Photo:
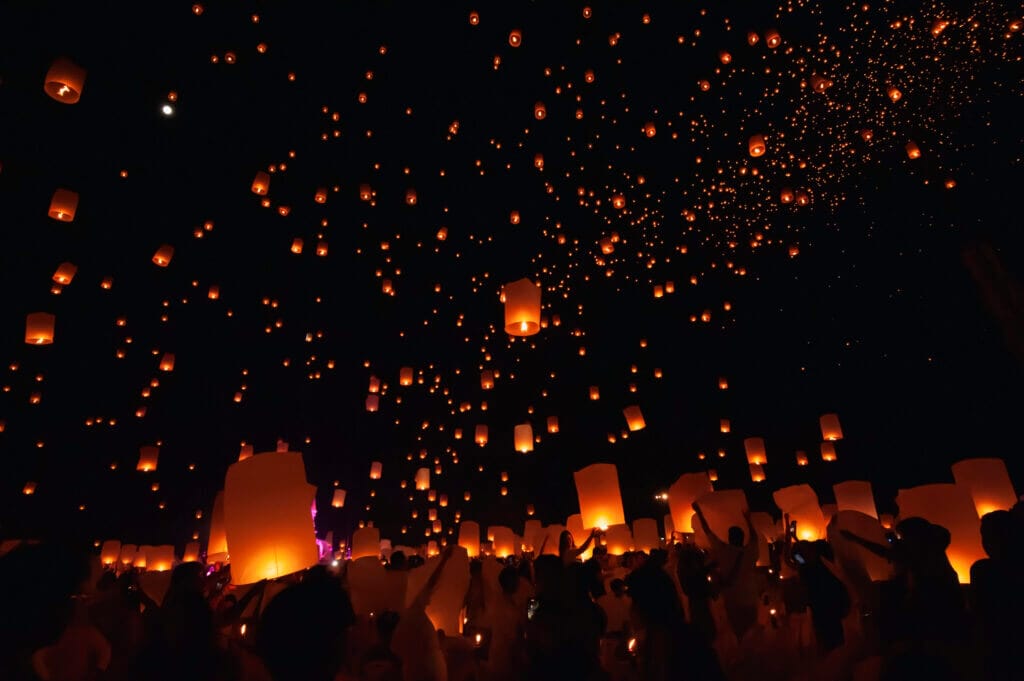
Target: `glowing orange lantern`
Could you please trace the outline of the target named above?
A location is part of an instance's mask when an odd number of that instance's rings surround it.
[[[838,416],[836,413],[823,414],[819,419],[819,423],[823,440],[830,441],[835,441],[843,439],[843,435]]]
[[[514,431],[514,443],[516,452],[527,453],[533,451],[533,438],[532,427],[530,423],[523,423],[515,426]]]
[[[353,534],[351,542],[351,558],[355,560],[368,557],[378,558],[380,555],[380,532],[379,528],[373,527],[365,527],[356,530]]]
[[[575,472],[574,476],[584,529],[598,528],[606,529],[610,526],[625,524],[624,515],[621,498],[617,470],[614,464],[596,463]]]
[[[161,359],[159,366],[159,370],[166,372],[170,372],[174,370],[175,356],[173,353],[165,353]]]
[[[413,369],[410,367],[402,367],[400,370],[400,386],[411,386],[413,383]]]
[[[32,345],[47,345],[52,344],[54,339],[55,315],[43,312],[37,312],[28,314],[26,320],[25,343]]]
[[[809,461],[807,456],[804,451],[797,451],[795,455],[797,466],[804,466],[808,465]]]
[[[377,480],[381,479],[382,471],[382,463],[378,461],[372,461],[369,475],[370,479]]]
[[[182,557],[182,562],[199,562],[199,556],[200,548],[198,542],[190,542],[185,545]]]
[[[720,419],[720,432],[727,435],[731,430],[731,424],[729,419]]]
[[[559,432],[559,424],[557,416],[548,416],[547,419],[547,429],[548,433],[553,434]]]
[[[208,563],[226,562],[229,557],[224,518],[224,493],[221,491],[216,494],[211,515],[211,522],[206,559]]]
[[[748,142],[748,148],[750,156],[755,157],[760,157],[766,152],[766,146],[764,136],[761,134],[756,134],[751,136]]]
[[[1018,502],[1017,494],[1009,477],[1004,461],[998,458],[978,458],[962,460],[952,465],[952,471],[955,482],[968,490],[973,501],[979,518],[990,512],[997,510],[1009,510]]]
[[[139,459],[137,465],[136,470],[144,472],[151,472],[156,470],[158,461],[159,451],[157,446],[141,446]]]
[[[79,102],[86,75],[86,70],[80,67],[68,59],[62,57],[54,60],[46,74],[44,82],[44,90],[52,98],[62,103],[73,104]]]
[[[266,195],[269,190],[270,178],[269,174],[264,171],[258,171],[255,176],[251,186],[251,191],[258,195]]]
[[[773,498],[776,504],[783,513],[789,515],[791,521],[797,521],[797,539],[812,541],[826,538],[826,529],[827,523],[819,504],[817,495],[809,485],[799,484],[777,490],[773,494]]]
[[[946,550],[946,554],[961,583],[970,583],[970,565],[985,556],[980,537],[980,522],[975,505],[967,487],[957,484],[932,484],[899,490],[896,501],[900,511],[899,517],[901,521],[913,517],[919,517],[946,528],[950,535],[950,543]]]
[[[748,464],[754,464],[763,465],[767,463],[765,444],[763,438],[755,437],[744,439],[744,446],[747,458]]]
[[[770,29],[765,32],[765,42],[768,47],[773,49],[779,46],[781,42],[781,37],[777,30],[773,29]]]
[[[415,482],[415,487],[417,491],[428,491],[430,487],[430,468],[422,467],[417,469],[414,480]]]
[[[513,29],[509,34],[508,39],[509,45],[515,48],[519,47],[522,43],[522,32],[518,29]]]
[[[780,193],[780,202],[784,204],[788,204],[793,202],[794,198],[794,194],[792,189],[788,188],[783,188]]]
[[[600,392],[598,386],[590,386],[589,391],[589,399],[595,401],[600,399]]]
[[[892,86],[887,89],[887,94],[893,103],[898,102],[902,97],[902,93],[897,87]]]
[[[109,566],[115,564],[117,561],[121,551],[121,544],[119,540],[108,540],[103,542],[100,553],[101,563],[105,566]]]
[[[855,511],[874,518],[878,518],[877,510],[875,505],[871,483],[866,481],[851,480],[834,484],[833,489],[837,511]]]
[[[342,489],[335,489],[333,492],[331,504],[335,508],[343,508],[344,506],[346,495],[346,490]]]
[[[48,212],[48,216],[58,221],[69,222],[74,220],[75,214],[78,206],[79,196],[77,192],[65,189],[57,189],[52,196]]]
[[[766,477],[763,469],[761,465],[756,463],[748,463],[749,473],[752,481],[756,483],[765,481]]]
[[[633,432],[641,430],[645,428],[646,424],[640,408],[636,405],[632,405],[624,408],[623,413],[630,431]]]
[[[52,277],[52,280],[57,283],[62,285],[66,285],[71,283],[77,271],[77,266],[69,262],[64,262],[59,265]]]
[[[488,441],[488,426],[483,424],[478,424],[475,428],[474,442],[480,446],[485,446]]]
[[[491,390],[494,386],[494,375],[492,370],[483,370],[481,373],[481,388],[484,390]]]
[[[534,115],[537,120],[543,120],[546,116],[546,108],[543,102],[536,102],[534,106]]]
[[[377,412],[379,409],[379,395],[370,393],[372,394],[367,395],[365,402],[365,408],[367,412]]]
[[[917,159],[921,157],[921,152],[917,144],[913,141],[909,141],[905,146],[905,148],[908,158],[913,159]]]
[[[513,336],[530,336],[536,334],[540,328],[541,304],[541,292],[539,287],[534,285],[527,277],[505,285],[502,290],[502,294],[505,311],[505,332]]]
[[[828,462],[833,462],[837,460],[837,455],[834,443],[830,442],[822,442],[820,445],[822,460]]]
[[[458,539],[458,545],[466,550],[469,558],[477,558],[480,554],[480,529],[479,524],[473,521],[465,521],[460,524]]]
[[[171,246],[166,244],[159,247],[152,257],[152,262],[158,266],[165,267],[170,263],[174,253],[174,248]]]

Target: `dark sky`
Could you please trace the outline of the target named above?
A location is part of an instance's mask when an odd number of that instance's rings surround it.
[[[595,460],[617,463],[628,518],[666,513],[652,498],[683,472],[716,468],[720,487],[743,487],[755,504],[770,509],[770,489],[806,480],[828,501],[834,481],[870,478],[884,508],[898,487],[950,479],[949,463],[973,456],[1002,456],[1020,485],[1021,333],[1024,317],[1020,239],[1022,33],[1001,3],[875,3],[867,10],[825,1],[792,3],[785,13],[767,3],[593,3],[539,3],[219,3],[196,14],[189,3],[5,3],[0,10],[0,184],[3,317],[0,411],[0,537],[53,536],[181,544],[206,529],[212,500],[243,440],[270,452],[280,437],[305,454],[308,477],[319,489],[319,530],[346,536],[361,519],[422,538],[426,501],[398,488],[423,463],[442,462],[434,487],[452,500],[441,516],[520,526],[528,502],[547,523],[577,511],[571,472]],[[525,276],[542,283],[545,315],[562,319],[525,342],[504,334],[500,286]],[[44,75],[59,55],[89,71],[79,104],[63,105],[43,92]],[[846,435],[834,464],[820,461],[818,416],[838,412]],[[36,310],[56,314],[56,341],[46,348],[24,345],[24,316]],[[57,187],[80,193],[79,211],[71,224],[47,218],[47,205]],[[750,483],[742,439],[765,437],[767,482]],[[541,440],[528,456],[513,452],[512,427],[528,420]],[[162,442],[158,471],[135,472],[139,446]],[[640,405],[648,427],[623,439],[623,406]],[[389,384],[377,414],[363,409],[371,374]],[[50,277],[62,261],[78,265],[74,281],[54,296]],[[255,173],[272,167],[268,209],[250,189]],[[982,288],[965,265],[965,251],[995,257],[981,260]],[[334,480],[349,492],[345,509],[327,509]],[[808,193],[807,207],[779,202],[784,187]],[[423,373],[423,385],[397,386],[403,365]],[[150,262],[162,243],[176,248],[167,269]],[[501,372],[494,391],[480,390],[481,368]],[[746,141],[765,134],[767,154],[752,159]],[[373,459],[384,462],[384,478],[372,487],[367,472]],[[471,443],[478,422],[490,426],[486,448]],[[164,352],[176,354],[174,372],[157,370]],[[598,241],[618,234],[615,253],[602,254]],[[676,293],[655,299],[652,286],[669,281]],[[560,417],[560,434],[543,432],[549,414]],[[322,205],[312,200],[318,187],[337,188]],[[794,451],[807,450],[812,464],[798,469]],[[372,204],[358,197],[364,183],[376,192]],[[765,46],[770,28],[779,30],[781,45]],[[908,159],[908,141],[918,144],[922,158]],[[717,432],[720,418],[731,419],[731,434]],[[174,91],[173,116],[160,113]]]

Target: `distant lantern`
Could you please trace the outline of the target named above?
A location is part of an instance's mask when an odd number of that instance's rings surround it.
[[[505,284],[502,290],[505,312],[505,332],[513,336],[530,336],[536,334],[540,328],[541,304],[541,290],[527,278],[523,278],[509,284]]]
[[[950,542],[944,551],[962,584],[970,582],[970,566],[976,561],[986,556],[981,543],[980,524],[975,504],[967,487],[959,484],[931,484],[898,491],[896,500],[900,521],[913,517],[919,517],[944,528],[949,532]]]
[[[377,480],[381,479],[382,471],[382,463],[378,461],[375,461],[371,463],[370,471],[369,475],[370,479]]]
[[[26,320],[25,343],[32,345],[48,345],[54,342],[55,315],[43,312],[36,312],[28,314]]]
[[[719,58],[720,62],[724,65],[731,63],[732,58],[731,54],[727,51],[719,51]]]
[[[623,413],[630,431],[634,432],[644,429],[646,425],[643,415],[639,406],[635,405],[625,407]]]
[[[626,200],[624,195],[614,195],[612,201],[613,207],[620,210],[625,208],[626,204]]]
[[[121,549],[121,542],[118,540],[108,540],[103,542],[100,553],[101,561],[102,565],[107,566],[115,564],[118,560]]]
[[[542,153],[537,153],[534,157],[534,167],[539,170],[544,170],[544,157]]]
[[[720,419],[720,433],[727,434],[731,432],[731,424],[729,419]]]
[[[161,359],[159,366],[159,370],[166,372],[170,372],[174,370],[175,356],[173,353],[164,353]]]
[[[242,444],[240,447],[238,461],[242,461],[253,456],[254,452],[254,447],[250,444]]]
[[[368,392],[373,393],[378,393],[380,390],[380,380],[375,376],[370,376],[368,388]]]
[[[763,438],[757,437],[753,437],[744,439],[744,446],[747,458],[748,464],[754,464],[763,465],[767,463],[765,444]]]
[[[409,386],[413,385],[413,369],[410,367],[402,367],[400,370],[400,386]]]
[[[557,416],[548,416],[547,419],[547,430],[549,434],[554,434],[559,432],[559,422]]]
[[[418,202],[417,191],[412,188],[406,190],[405,197],[405,203],[410,206],[415,206]]]
[[[656,284],[653,288],[653,298],[662,298],[664,295],[664,290],[662,285]]]
[[[484,390],[491,390],[494,386],[494,374],[492,370],[483,370],[481,373],[481,388]]]
[[[748,148],[750,156],[757,157],[764,155],[766,148],[765,140],[763,134],[756,134],[751,136],[748,142]]]
[[[435,236],[437,240],[441,241],[445,241],[448,235],[448,231],[447,227],[442,227],[438,229],[438,230]]]
[[[774,29],[770,29],[765,32],[765,42],[768,47],[773,49],[779,46],[781,42],[781,38],[779,32]]]
[[[175,558],[173,545],[161,545],[157,546],[149,546],[145,547],[145,565],[147,572],[166,572],[171,570],[174,564]]]
[[[326,202],[328,194],[326,188],[321,187],[316,190],[314,197],[315,202],[320,204],[324,204]]]
[[[693,515],[692,505],[695,501],[713,490],[711,483],[712,479],[707,472],[682,474],[670,487],[668,493],[669,510],[675,527],[678,531],[686,533],[691,531],[691,519]]]
[[[377,412],[379,409],[379,396],[376,394],[370,394],[366,396],[365,404],[365,408],[367,412]]]
[[[531,423],[523,423],[515,426],[514,431],[514,444],[516,452],[525,453],[533,452],[533,435]]]
[[[599,240],[599,246],[602,253],[606,255],[610,254],[614,252],[615,248],[613,241],[609,237],[605,237]]]
[[[749,463],[748,466],[750,475],[752,482],[758,483],[759,482],[764,482],[766,478],[763,468],[760,464],[754,463]]]
[[[895,86],[888,87],[887,94],[892,102],[898,102],[902,97],[902,92]]]
[[[159,247],[152,257],[152,262],[158,266],[165,267],[170,263],[174,253],[174,249],[172,246],[164,244]]]
[[[264,579],[272,579],[303,570],[317,563],[319,557],[312,512],[315,502],[316,488],[307,482],[302,454],[297,452],[273,452],[260,454],[229,466],[226,474],[224,496],[224,515],[227,543],[230,548],[232,582],[241,585],[254,583]]]
[[[878,515],[874,499],[871,483],[866,481],[851,480],[834,484],[833,489],[837,512],[854,511],[877,519]]]
[[[655,124],[652,122],[648,122],[643,126],[643,131],[646,137],[651,138],[656,137],[657,130]]]
[[[480,446],[485,446],[488,441],[488,426],[483,424],[479,424],[475,426],[474,442]]]
[[[333,492],[331,505],[335,508],[340,508],[344,507],[345,500],[346,494],[346,490],[342,489],[335,489]]]
[[[546,108],[543,102],[537,101],[534,106],[534,115],[537,120],[543,120],[546,116]]]
[[[788,204],[793,202],[794,198],[794,193],[792,189],[788,188],[783,188],[780,193],[780,202],[784,204]]]
[[[795,454],[796,464],[799,466],[807,466],[809,462],[806,452],[798,450]]]
[[[430,468],[422,467],[416,471],[414,481],[415,479],[415,487],[417,491],[428,491],[430,487]]]
[[[747,41],[750,46],[754,46],[759,42],[760,38],[758,34],[753,31],[749,31],[747,35]]]
[[[518,210],[514,210],[510,212],[510,223],[514,225],[520,224],[521,219],[520,214]]]
[[[479,13],[475,11],[471,11],[469,15],[469,23],[474,26],[478,25],[480,20]]]
[[[56,220],[66,222],[70,222],[74,220],[79,201],[79,196],[77,192],[65,189],[57,189],[52,196],[48,212],[48,216]]]
[[[616,465],[607,463],[596,463],[575,472],[574,477],[584,529],[598,528],[605,529],[613,525],[620,525],[625,523]]]
[[[194,541],[186,544],[182,556],[182,562],[199,562],[200,554],[200,546],[198,542]]]
[[[905,146],[905,150],[907,155],[909,159],[917,159],[921,157],[921,152],[917,144],[913,141],[909,141]]]
[[[721,390],[727,390],[729,386],[727,377],[719,377],[718,382],[718,388]]]
[[[822,460],[828,462],[833,462],[837,460],[837,455],[834,443],[826,441],[820,444],[820,448]]]
[[[800,484],[782,488],[773,492],[773,498],[777,506],[785,514],[789,514],[791,521],[797,521],[797,540],[813,541],[826,538],[826,531],[827,521],[823,514],[816,493],[808,484]]]
[[[589,396],[590,400],[595,401],[600,399],[600,391],[598,386],[590,386],[589,391]]]
[[[23,487],[22,492],[25,496],[30,496],[35,494],[37,487],[37,483],[33,481],[27,481]]]
[[[826,441],[835,441],[843,439],[843,435],[839,420],[838,415],[834,413],[823,414],[819,419],[819,423],[822,435],[822,439]]]
[[[159,452],[159,448],[155,446],[149,445],[140,448],[139,457],[136,470],[144,472],[151,472],[157,470]]]
[[[979,458],[962,460],[952,465],[952,471],[955,482],[969,490],[979,518],[990,512],[998,510],[1010,510],[1018,501],[1017,494],[1009,477],[1004,461],[998,458]]]
[[[266,195],[269,190],[270,178],[268,173],[264,171],[258,171],[255,176],[251,186],[251,191],[258,195]]]
[[[516,48],[522,44],[522,32],[518,29],[513,29],[509,34],[508,39],[509,45]]]
[[[492,543],[494,557],[501,559],[510,557],[516,553],[516,540],[514,532],[510,528],[503,526],[490,526],[488,529],[488,534]]]
[[[470,558],[475,558],[479,556],[480,552],[480,529],[479,524],[473,521],[467,521],[460,524],[458,539],[458,545],[466,550]]]
[[[290,250],[293,254],[301,254],[303,250],[304,243],[303,239],[299,238],[294,238],[291,245]]]
[[[44,84],[44,90],[52,98],[62,103],[69,104],[77,103],[80,99],[87,71],[63,56],[54,60],[46,74]]]
[[[208,299],[215,300],[219,299],[219,286],[215,285],[211,285],[208,290]]]

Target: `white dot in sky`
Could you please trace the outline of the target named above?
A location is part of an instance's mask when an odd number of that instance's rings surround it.
[[[169,104],[164,104],[161,108],[162,113],[166,116],[171,116],[174,112],[174,108]]]

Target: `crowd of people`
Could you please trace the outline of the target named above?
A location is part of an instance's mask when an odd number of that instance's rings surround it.
[[[319,567],[244,590],[230,586],[230,566],[177,565],[160,603],[150,598],[133,569],[90,576],[89,557],[49,543],[24,543],[0,558],[0,678],[15,681],[356,681],[544,681],[792,680],[879,681],[918,679],[961,681],[1024,679],[1024,656],[1015,648],[1024,637],[1024,508],[988,513],[980,522],[986,557],[971,566],[971,585],[961,585],[946,555],[949,532],[920,518],[902,519],[883,545],[842,530],[844,538],[891,563],[893,577],[873,582],[835,560],[829,540],[799,541],[788,517],[786,537],[770,546],[770,566],[758,566],[758,543],[752,521],[719,538],[694,506],[711,548],[698,548],[689,536],[678,535],[663,549],[609,557],[597,531],[578,545],[568,532],[562,532],[557,552],[506,558],[493,570],[483,569],[487,556],[470,561],[460,632],[437,630],[427,612],[441,577],[459,548],[449,544],[437,562],[393,552],[386,563],[389,577],[403,590],[410,570],[429,570],[429,578],[397,607],[364,614],[353,608],[347,564]]]

